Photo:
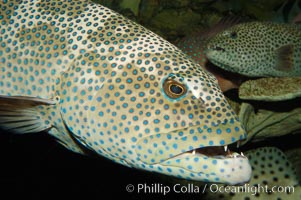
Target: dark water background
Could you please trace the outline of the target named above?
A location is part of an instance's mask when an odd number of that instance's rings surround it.
[[[126,195],[125,197],[141,197],[142,195],[133,195],[125,190],[127,184],[131,184],[135,185],[147,182],[148,184],[160,182],[156,175],[122,166],[102,157],[84,156],[69,151],[54,141],[53,138],[44,133],[21,135],[15,135],[2,131],[0,134],[0,191],[1,195],[10,197],[6,199],[16,199],[19,197],[33,199],[61,199],[61,197],[68,197],[67,199],[74,197],[85,197],[84,199],[93,198],[104,199],[103,195],[108,194],[112,197],[116,197],[121,194]]]

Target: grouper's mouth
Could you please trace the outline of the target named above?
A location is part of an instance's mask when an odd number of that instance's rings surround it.
[[[249,181],[252,173],[252,169],[248,159],[243,153],[238,153],[230,151],[227,145],[223,146],[210,146],[198,148],[179,154],[173,157],[169,158],[160,164],[168,169],[173,169],[174,174],[170,173],[171,175],[175,175],[182,178],[201,181],[210,182],[216,182],[225,183],[233,185],[239,184],[243,184]]]
[[[225,123],[221,123],[214,126],[203,128],[195,126],[177,130],[167,133],[160,133],[142,138],[137,144],[137,148],[136,151],[141,161],[147,164],[153,164],[165,162],[172,159],[182,158],[184,156],[194,156],[203,157],[206,159],[217,159],[243,157],[243,154],[239,154],[235,152],[231,152],[228,147],[228,145],[236,143],[238,147],[241,140],[244,140],[247,136],[239,121],[233,119]]]
[[[219,67],[223,69],[227,69],[227,71],[235,72],[233,68],[231,63],[229,63],[229,59],[220,59],[224,57],[228,54],[225,48],[218,46],[210,46],[212,45],[208,46],[206,52],[205,50],[206,57],[210,62]],[[231,55],[226,56],[228,57],[231,57]]]
[[[248,160],[243,154],[230,151],[229,146],[235,145],[239,147],[240,141],[246,139],[247,135],[241,124],[235,117],[223,123],[216,124],[209,127],[207,126],[195,126],[164,133],[160,133],[148,136],[143,138],[138,141],[136,151],[138,157],[140,161],[149,166],[160,166],[160,169],[165,168],[164,173],[187,179],[204,181],[221,182],[233,184],[247,182],[250,178],[252,169]],[[163,173],[161,169],[159,172]]]
[[[206,159],[218,159],[223,160],[221,159],[238,158],[246,158],[246,156],[244,156],[243,152],[238,153],[229,149],[228,145],[224,145],[226,146],[210,146],[198,148],[181,153],[167,159],[165,161],[172,159],[178,159],[183,157],[188,156],[202,157]],[[236,148],[238,149],[240,145],[241,142],[239,140],[236,144]]]
[[[221,52],[225,52],[225,49],[221,47],[217,46],[209,46],[208,49],[214,51]]]
[[[199,148],[192,150],[186,152],[186,153],[190,153],[193,155],[199,154],[203,156],[219,159],[229,158],[244,157],[245,157],[243,153],[241,151],[239,155],[237,152],[231,151],[229,150],[228,145],[224,145],[226,146],[211,146]],[[238,140],[237,147],[239,147],[240,141],[239,142]]]

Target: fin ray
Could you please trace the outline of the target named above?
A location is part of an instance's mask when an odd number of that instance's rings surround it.
[[[43,116],[44,110],[50,106],[54,106],[56,102],[52,100],[36,98],[35,97],[13,96],[6,96],[0,95],[0,127],[6,130],[11,131],[17,133],[29,133],[40,132],[50,128],[51,124],[46,122]]]

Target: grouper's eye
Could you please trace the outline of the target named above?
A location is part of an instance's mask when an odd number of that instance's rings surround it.
[[[168,97],[172,99],[176,99],[181,97],[186,94],[187,91],[186,86],[172,79],[169,78],[164,81],[163,86],[164,91]]]
[[[237,32],[234,31],[230,33],[230,38],[235,39],[237,38]]]

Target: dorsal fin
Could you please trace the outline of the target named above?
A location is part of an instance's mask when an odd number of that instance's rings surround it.
[[[28,133],[39,132],[47,129],[51,127],[50,121],[44,117],[46,109],[50,107],[57,103],[53,100],[49,100],[40,98],[19,96],[6,96],[0,95],[0,127],[7,130],[17,133]]]

